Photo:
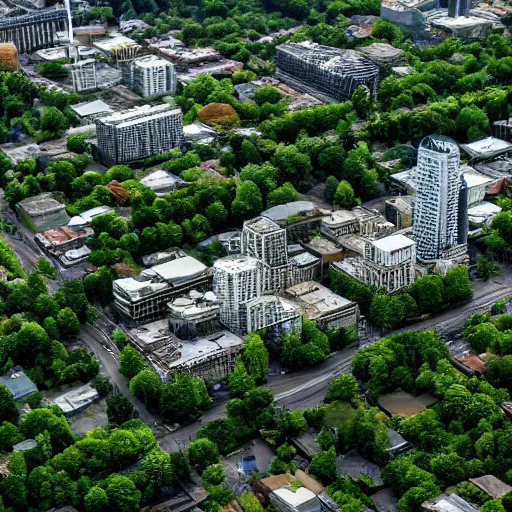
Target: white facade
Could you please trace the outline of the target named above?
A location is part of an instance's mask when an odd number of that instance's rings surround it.
[[[361,279],[367,284],[383,288],[389,293],[411,285],[415,279],[416,245],[414,241],[403,235],[394,235],[374,241],[370,241],[366,243],[364,257],[361,261]]]
[[[81,61],[79,61],[71,65],[71,73],[74,90],[77,92],[82,92],[96,90],[98,87],[96,69],[96,61],[93,59],[88,59]]]
[[[247,323],[246,306],[249,301],[261,295],[262,286],[261,263],[254,258],[242,255],[234,255],[218,259],[214,264],[213,291],[220,304],[220,321],[232,331],[238,333],[247,333]]]
[[[416,196],[413,214],[413,233],[417,246],[417,252],[419,259],[426,261],[439,259],[444,252],[458,245],[458,230],[459,194],[461,187],[460,154],[458,146],[453,140],[443,136],[435,136],[424,137],[419,147],[416,180]]]
[[[131,87],[143,97],[150,97],[167,93],[173,94],[176,90],[177,80],[174,65],[168,61],[154,56],[149,56],[144,58],[135,60],[131,64],[131,74],[132,82]]]

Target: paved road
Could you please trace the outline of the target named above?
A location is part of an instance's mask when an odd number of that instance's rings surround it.
[[[317,366],[305,369],[283,376],[279,375],[271,376],[266,386],[272,390],[277,403],[290,409],[302,409],[320,404],[324,397],[330,381],[337,375],[350,371],[352,359],[360,348],[356,346],[352,346],[335,353],[325,362]],[[512,278],[508,268],[505,274],[487,282],[474,282],[474,296],[471,302],[459,308],[447,311],[434,317],[394,332],[396,333],[408,330],[416,330],[433,329],[451,345],[454,334],[459,333],[469,315],[473,312],[486,310],[499,299],[512,295]],[[202,425],[212,420],[225,417],[224,407],[225,401],[214,404],[203,416],[201,420],[180,429],[160,439],[159,444],[165,451],[172,451],[186,445]]]

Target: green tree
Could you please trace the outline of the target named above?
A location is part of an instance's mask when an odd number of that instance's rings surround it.
[[[370,91],[368,89],[366,86],[359,86],[354,92],[351,97],[351,101],[358,116],[362,119],[367,119],[373,109],[373,103]],[[394,27],[395,27],[399,30],[396,25],[389,23]],[[382,21],[381,19],[376,21]]]
[[[328,176],[328,177],[325,183],[324,196],[324,197],[328,202],[333,203],[336,192],[338,188],[340,182],[339,181],[335,176]]]
[[[493,277],[497,276],[501,274],[501,268],[497,264],[490,260],[485,257],[477,257],[477,267],[476,272],[478,277],[486,281]]]
[[[330,382],[324,401],[328,403],[338,400],[348,402],[355,402],[359,397],[360,390],[356,379],[350,374],[343,374],[338,376]]]
[[[129,400],[121,394],[117,394],[107,400],[107,417],[110,424],[119,426],[128,421],[136,418],[138,414]]]
[[[266,103],[274,104],[279,102],[283,97],[282,93],[274,87],[269,85],[264,85],[266,86],[261,87],[256,91],[253,100],[260,106]]]
[[[218,231],[225,227],[228,219],[229,213],[222,203],[219,201],[215,201],[207,207],[205,213],[206,217],[214,232]]]
[[[106,512],[108,509],[109,502],[107,494],[105,490],[98,486],[93,486],[84,497],[84,504],[86,512]]]
[[[147,366],[144,360],[132,347],[128,345],[121,352],[119,358],[119,371],[129,379],[131,379],[143,370]]]
[[[263,512],[264,510],[259,500],[253,493],[245,491],[238,497],[238,501],[244,512]]]
[[[54,265],[46,258],[45,257],[41,257],[38,261],[37,268],[40,273],[45,276],[51,279],[55,279],[56,275],[56,269]]]
[[[11,393],[5,385],[0,385],[0,421],[4,422],[6,421],[15,423],[17,421],[19,414],[13,397]]]
[[[241,220],[245,220],[257,216],[263,209],[263,202],[261,193],[256,184],[251,181],[241,181],[237,186],[235,198],[231,205],[232,215]]]
[[[61,339],[64,340],[71,338],[77,335],[80,331],[80,323],[78,319],[76,314],[68,307],[60,310],[57,316],[56,320],[60,335]]]
[[[489,347],[493,351],[499,346],[502,336],[503,336],[493,324],[489,323],[484,323],[473,327],[467,337],[467,339],[471,347],[475,352],[480,353],[486,352]]]
[[[262,193],[262,194],[266,195],[277,187],[277,182],[279,170],[268,162],[266,162],[262,165],[255,165],[253,164],[245,166],[240,173],[240,178],[243,182],[248,180],[254,182]]]
[[[130,479],[124,475],[112,474],[105,481],[105,490],[107,494],[110,510],[115,510],[121,512],[133,512],[140,509],[141,493]]]
[[[473,292],[470,281],[467,267],[460,266],[449,269],[444,279],[445,291],[445,297],[448,302],[455,305],[467,302],[471,299]]]
[[[334,205],[343,208],[348,208],[352,207],[354,203],[355,197],[354,191],[352,187],[347,181],[344,180],[339,183],[334,196]]]
[[[187,452],[182,450],[178,450],[170,453],[170,457],[172,470],[172,474],[175,479],[185,482],[189,481],[190,477],[191,470]]]
[[[241,397],[248,391],[254,388],[255,384],[254,378],[248,373],[242,358],[240,355],[236,357],[235,364],[233,372],[229,375],[228,380],[229,386],[231,393],[235,396]]]
[[[202,476],[202,480],[205,487],[212,485],[220,485],[224,481],[226,477],[222,463],[217,463],[219,464],[214,464],[209,466],[203,471]]]
[[[61,111],[54,107],[51,107],[43,109],[40,120],[40,130],[50,132],[55,135],[60,134],[60,132],[68,128],[68,121],[64,115]]]
[[[173,382],[166,383],[162,388],[160,403],[160,411],[162,415],[170,421],[183,422],[195,415],[200,411],[205,410],[211,402],[204,381],[200,378],[192,376],[188,374],[175,374]]]
[[[88,152],[90,147],[89,143],[86,140],[90,137],[86,134],[78,134],[76,135],[71,135],[67,137],[67,142],[66,147],[68,151],[73,152],[78,154],[82,154]]]
[[[169,455],[157,446],[150,451],[143,459],[142,466],[151,483],[158,489],[170,485],[173,478],[171,461]]]
[[[410,286],[410,293],[418,305],[421,312],[424,313],[434,313],[440,310],[443,303],[444,293],[444,286],[442,278],[436,274],[429,274],[418,279]]]
[[[146,368],[141,371],[130,380],[130,393],[144,403],[147,407],[157,407],[159,403],[162,390],[162,382],[158,374],[153,369]]]
[[[277,205],[284,204],[298,200],[299,196],[297,192],[291,183],[287,182],[280,187],[273,190],[268,194],[267,201],[267,207],[270,208]]]
[[[332,447],[327,451],[318,453],[313,456],[309,469],[310,474],[311,474],[318,478],[325,484],[332,483],[337,478],[336,467],[336,455],[334,447]]]
[[[248,139],[244,139],[239,150],[236,155],[237,162],[239,167],[244,167],[250,164],[261,164],[262,160],[258,150],[254,144]]]
[[[250,375],[254,379],[256,383],[261,383],[265,381],[268,373],[269,363],[269,355],[264,343],[260,336],[254,332],[247,335],[247,339],[243,351],[243,361]]]
[[[289,146],[280,145],[272,158],[272,164],[280,170],[280,181],[296,184],[312,172],[313,167],[309,156],[301,153],[295,145],[287,145]]]
[[[218,463],[219,459],[219,452],[215,443],[206,438],[202,438],[194,441],[189,445],[188,454],[191,465],[198,468],[201,473],[207,467]]]
[[[379,293],[373,297],[371,304],[369,317],[370,321],[382,329],[387,330],[391,330],[401,325],[406,317],[407,313],[406,306],[399,296],[391,296]]]

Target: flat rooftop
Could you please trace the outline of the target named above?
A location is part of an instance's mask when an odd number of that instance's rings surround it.
[[[282,205],[278,205],[264,211],[260,214],[276,222],[280,222],[284,221],[289,217],[293,215],[306,215],[309,213],[313,212],[317,209],[317,205],[313,202],[307,201],[294,201]]]
[[[190,256],[187,256],[154,266],[149,269],[145,270],[140,274],[145,275],[155,275],[164,281],[171,283],[182,281],[204,273],[208,267],[198,260]]]
[[[391,235],[377,240],[371,241],[372,245],[381,250],[387,252],[392,252],[407,248],[416,244],[412,239],[400,234],[395,235]]]
[[[256,218],[249,220],[244,223],[244,229],[247,228],[261,234],[267,234],[279,231],[282,231],[282,228],[276,224],[273,220],[265,217],[256,217]]]
[[[65,210],[65,205],[56,200],[51,193],[43,193],[36,196],[30,197],[18,202],[17,205],[25,211],[29,216],[40,216]]]
[[[130,38],[126,36],[120,34],[113,37],[109,37],[100,39],[94,42],[93,46],[105,52],[109,52],[120,48],[127,47],[140,47],[140,45]]]
[[[134,61],[134,65],[141,67],[147,68],[160,67],[173,67],[173,64],[167,60],[161,58],[154,55],[150,55],[148,56],[139,58]]]
[[[392,416],[410,416],[426,410],[426,406],[414,396],[399,389],[395,391],[381,396],[378,400],[379,405]]]
[[[508,485],[496,477],[492,475],[486,475],[476,478],[470,478],[469,481],[475,485],[488,495],[495,499],[501,498],[512,491],[512,487]]]
[[[15,400],[22,398],[38,390],[37,387],[25,373],[22,369],[13,369],[7,374],[0,377],[0,384],[5,385],[13,396]]]
[[[306,282],[295,285],[287,289],[286,293],[290,298],[299,302],[303,309],[307,319],[314,320],[321,317],[326,314],[348,307],[356,307],[355,303],[347,299],[336,294],[328,288],[315,281],[306,281]]]
[[[470,143],[461,145],[461,147],[470,157],[474,158],[490,156],[512,151],[512,143],[504,140],[493,137],[489,137]]]
[[[214,264],[214,268],[222,270],[229,273],[237,273],[249,271],[254,271],[258,270],[260,266],[260,262],[256,259],[249,256],[241,255],[240,254],[229,256],[216,260]]]
[[[95,101],[85,102],[69,106],[75,113],[81,117],[87,117],[93,115],[98,115],[102,114],[113,113],[114,111],[108,104],[101,100],[93,100]]]
[[[113,113],[112,115],[96,119],[97,124],[98,123],[117,125],[121,127],[129,126],[137,122],[143,122],[150,119],[171,115],[182,115],[181,109],[177,108],[173,108],[167,104],[161,104],[159,105],[145,105],[120,112]]]
[[[338,225],[342,225],[346,223],[351,223],[356,221],[356,216],[352,211],[348,210],[336,210],[322,219],[322,223],[330,227],[334,227]]]
[[[213,334],[193,340],[181,341],[180,358],[169,364],[169,368],[178,367],[183,365],[187,366],[195,364],[200,360],[213,356],[231,348],[235,348],[243,345],[244,340],[227,330],[223,330]]]

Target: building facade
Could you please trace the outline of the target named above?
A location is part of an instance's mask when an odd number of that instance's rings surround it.
[[[413,214],[413,235],[417,245],[417,254],[419,259],[423,261],[435,260],[441,258],[448,251],[459,245],[458,229],[459,225],[459,194],[462,186],[460,166],[460,153],[456,142],[449,138],[443,136],[433,135],[424,138],[419,146],[416,179],[416,193]]]
[[[175,93],[177,84],[177,79],[174,65],[166,60],[152,55],[141,59],[137,59],[130,63],[130,83],[129,85],[132,89],[143,97],[152,97],[161,94],[171,94]]]
[[[123,112],[113,114],[107,117],[96,119],[97,135],[97,143],[103,159],[108,166],[132,162],[144,159],[157,154],[168,151],[181,145],[183,137],[183,116],[180,109],[174,109],[168,104],[152,106],[148,105]]]
[[[370,95],[375,97],[379,78],[379,68],[356,51],[329,47],[307,41],[299,43],[286,43],[276,47],[276,77],[288,83],[296,89],[336,101],[344,101],[350,99],[354,91],[361,85],[367,87]]]
[[[36,50],[54,46],[57,32],[67,30],[67,13],[66,9],[46,9],[39,11],[34,11],[24,15],[11,17],[7,16],[0,18],[0,43],[13,43],[20,54],[25,53],[30,53]]]
[[[365,254],[361,261],[361,280],[370,285],[385,289],[389,293],[393,292],[410,285],[414,282],[416,274],[415,268],[416,256],[416,245],[413,240],[403,235],[393,235],[379,240],[372,241],[368,241],[365,247]]]
[[[261,295],[262,285],[262,277],[261,264],[257,259],[243,255],[232,255],[217,260],[213,267],[213,291],[220,305],[220,322],[236,333],[247,333],[247,302]]]
[[[71,64],[71,74],[74,90],[78,92],[95,91],[98,87],[96,68],[96,63],[95,59],[87,59]]]

